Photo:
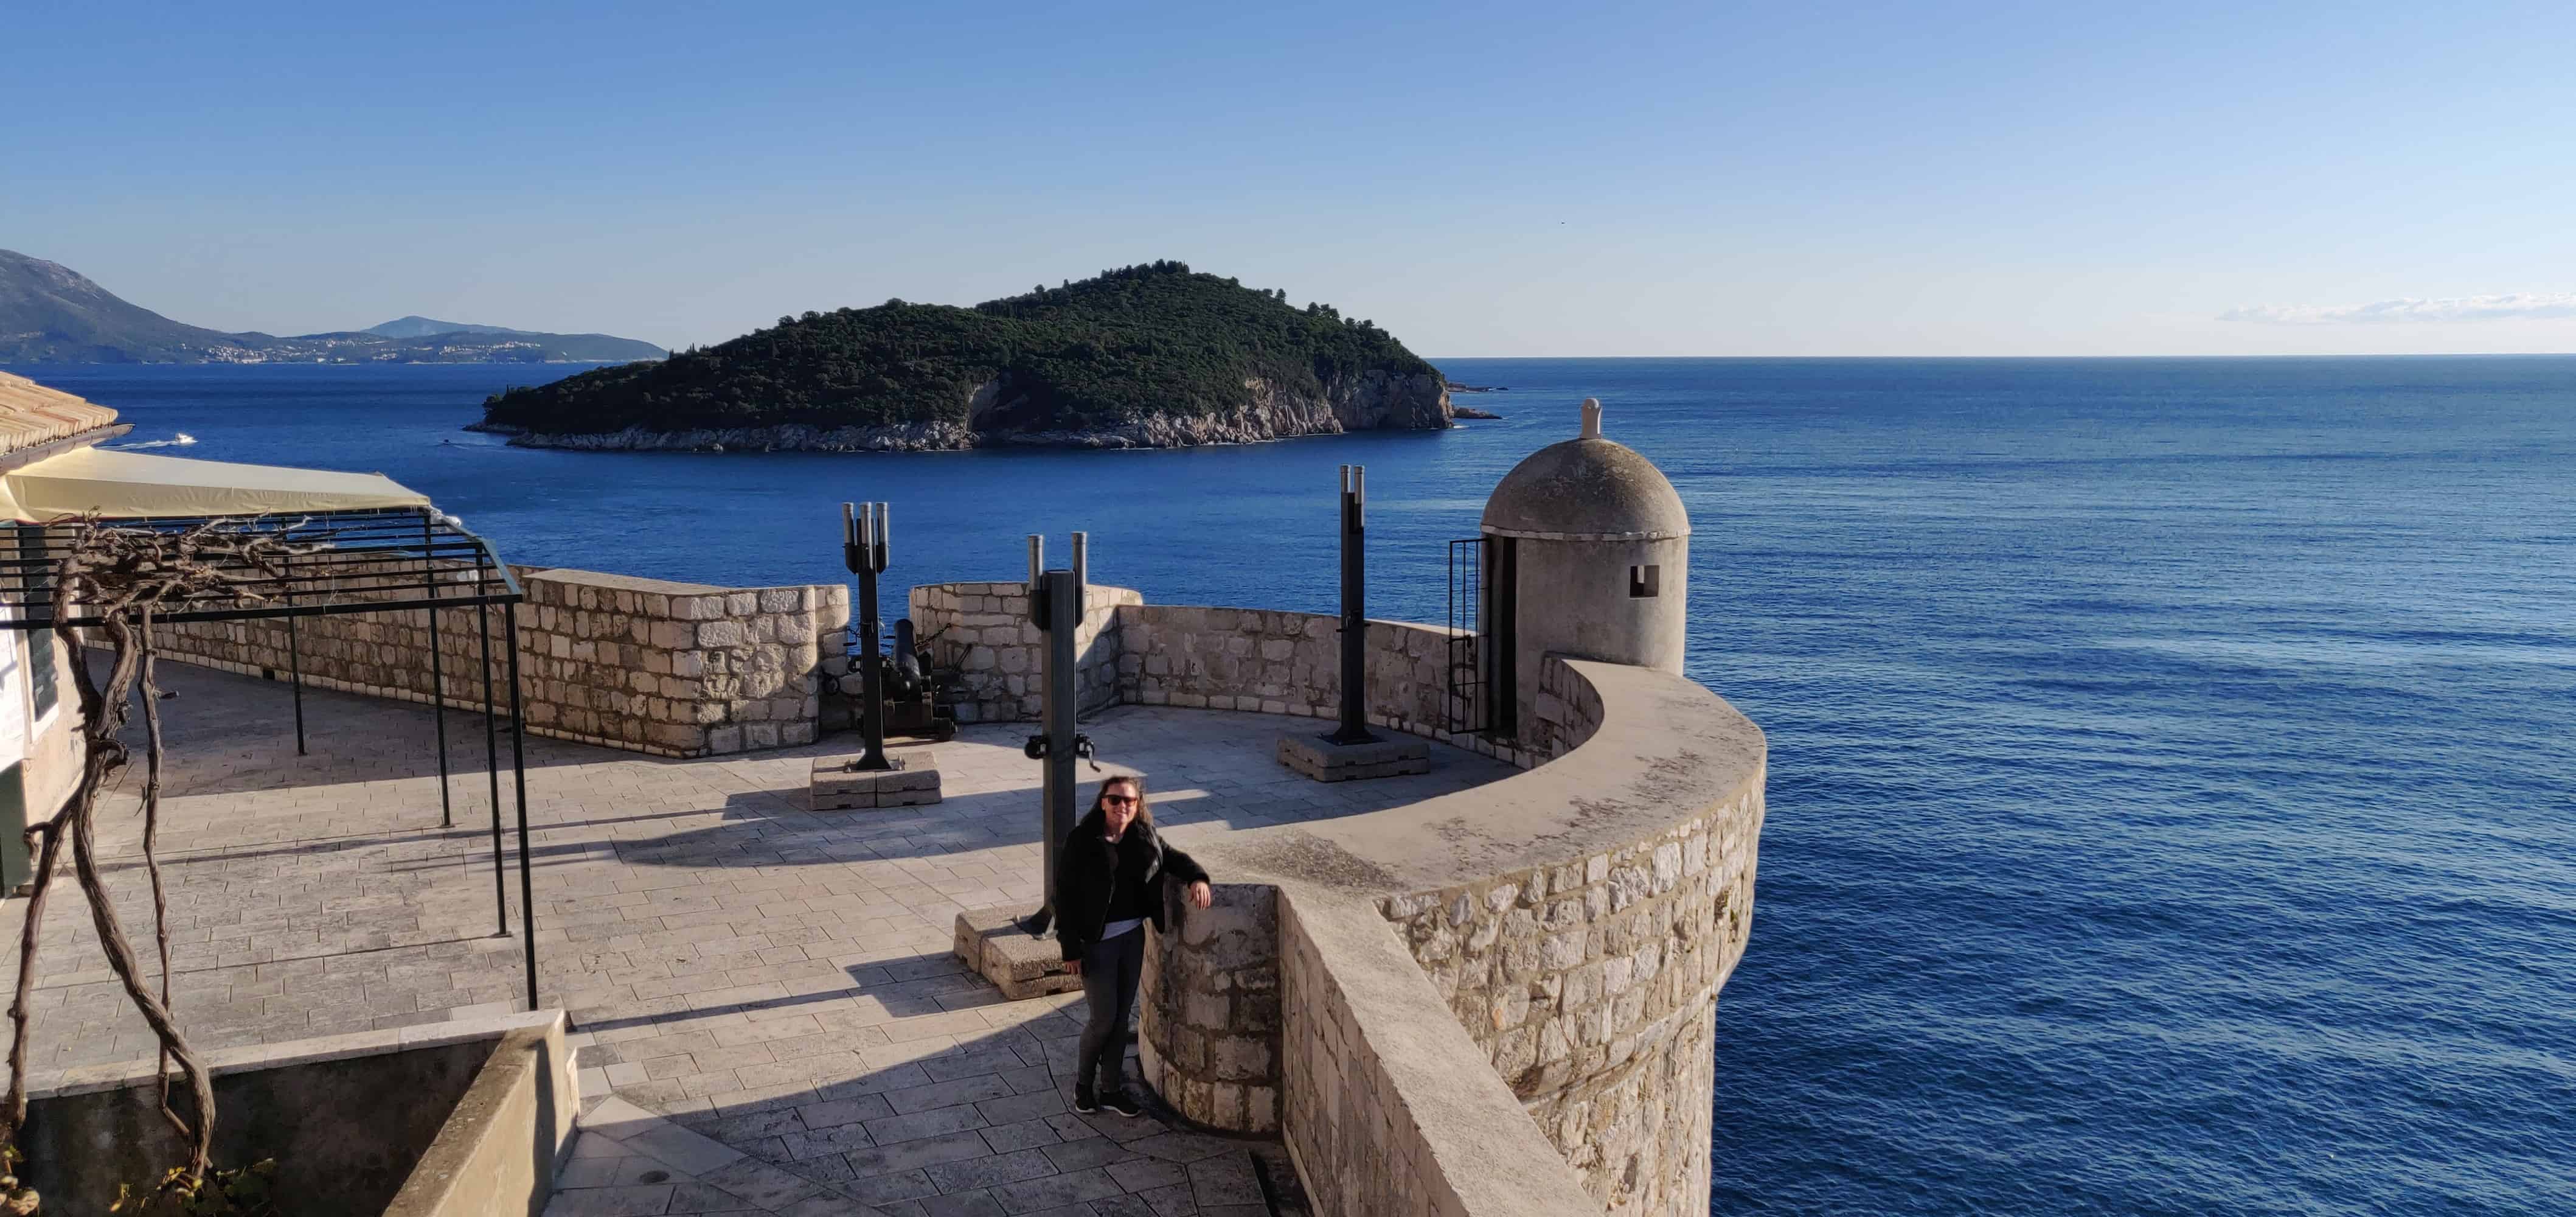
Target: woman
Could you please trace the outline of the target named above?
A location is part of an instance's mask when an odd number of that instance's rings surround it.
[[[1128,1118],[1142,1113],[1123,1085],[1124,1040],[1140,979],[1146,921],[1164,930],[1163,881],[1186,883],[1186,897],[1196,908],[1209,908],[1213,898],[1206,871],[1187,855],[1162,843],[1153,828],[1140,778],[1119,775],[1104,780],[1092,807],[1064,841],[1058,857],[1056,925],[1063,961],[1083,982],[1090,1017],[1080,1038],[1074,1108],[1088,1114],[1104,1106]]]

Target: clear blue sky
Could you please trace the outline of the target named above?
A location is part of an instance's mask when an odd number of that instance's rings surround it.
[[[197,325],[287,333],[362,326],[405,313],[538,329],[616,332],[668,344],[722,340],[790,312],[903,299],[963,303],[1164,256],[1373,318],[1425,355],[2241,353],[2576,350],[2576,5],[2380,4],[1603,4],[651,6],[279,5],[13,5],[0,90],[0,245],[69,264],[134,302]]]

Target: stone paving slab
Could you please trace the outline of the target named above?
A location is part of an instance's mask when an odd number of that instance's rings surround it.
[[[551,740],[528,740],[528,812],[542,1003],[570,1010],[588,1115],[556,1213],[888,1213],[998,1212],[1237,1217],[1244,1174],[1200,1163],[1254,1163],[1276,1148],[1069,1109],[1079,993],[1011,1002],[952,956],[959,912],[1038,900],[1037,765],[1020,754],[1023,727],[972,727],[939,748],[944,804],[849,814],[805,810],[814,758],[850,752],[849,738],[746,756],[672,761]],[[429,708],[308,689],[309,756],[297,756],[284,685],[165,662],[167,772],[161,852],[170,895],[174,1007],[200,1048],[257,1044],[519,1010],[525,1003],[519,938],[494,936],[496,876],[518,922],[515,852],[496,875],[482,716],[449,711],[451,826],[443,828]],[[1182,847],[1232,830],[1378,810],[1508,776],[1504,764],[1434,745],[1430,773],[1322,786],[1274,760],[1282,717],[1128,706],[1086,722],[1108,773],[1142,773],[1160,826]],[[108,972],[66,867],[42,931],[31,1068],[37,1073],[153,1056],[155,1044]],[[127,926],[148,926],[151,903],[139,857],[138,762],[99,813],[102,859]],[[505,732],[499,733],[503,827],[514,830]],[[17,936],[26,901],[0,902],[0,935]]]

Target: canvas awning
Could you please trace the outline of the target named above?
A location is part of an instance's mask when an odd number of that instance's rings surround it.
[[[430,499],[381,475],[210,461],[81,447],[0,475],[0,515],[19,522],[42,523],[94,513],[108,519],[273,515],[428,507]]]

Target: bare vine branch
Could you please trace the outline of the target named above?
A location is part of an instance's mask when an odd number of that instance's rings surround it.
[[[267,585],[287,577],[286,559],[322,547],[283,540],[304,522],[263,530],[259,521],[211,521],[180,532],[106,525],[91,516],[58,525],[79,530],[52,570],[52,639],[65,645],[81,717],[83,763],[80,783],[60,810],[26,830],[31,855],[42,840],[20,943],[5,1106],[0,1106],[0,1154],[13,1158],[27,1112],[26,1077],[38,940],[49,886],[67,844],[109,966],[159,1042],[161,1110],[188,1147],[187,1162],[171,1171],[162,1190],[193,1197],[209,1177],[216,1112],[210,1074],[171,1013],[167,894],[156,853],[164,751],[150,635],[156,615],[172,609],[265,602]],[[143,851],[152,891],[159,992],[144,983],[142,969],[98,868],[95,834],[96,807],[108,783],[132,758],[121,738],[138,685],[143,699],[146,742]],[[84,641],[70,621],[95,617],[112,655],[104,688],[82,658]],[[183,1117],[170,1101],[169,1067],[174,1061],[188,1084],[194,1117]],[[14,1189],[0,1200],[16,1211],[34,1212],[33,1191]]]

